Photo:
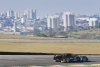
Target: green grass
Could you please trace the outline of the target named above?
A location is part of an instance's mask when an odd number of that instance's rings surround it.
[[[50,53],[69,53],[84,54],[100,54],[100,43],[16,43],[12,42],[14,43],[7,42],[9,43],[5,42],[0,42],[0,51],[7,52],[35,52]]]
[[[69,37],[72,37],[76,39],[79,38],[84,39],[84,36],[87,36],[85,38],[87,39],[87,37],[90,39],[95,39],[95,38],[100,36],[100,28],[93,28],[95,29],[87,30],[82,30],[75,32],[73,31],[68,34]],[[90,37],[85,35],[88,34],[90,35]],[[82,36],[83,36],[83,37],[82,38]]]
[[[59,66],[62,67],[100,67],[100,66]],[[46,66],[49,67],[60,67],[58,66]],[[31,67],[32,67],[32,66],[31,65]],[[45,67],[45,66],[44,65],[44,67]]]
[[[41,66],[44,67],[100,67],[100,66]],[[23,67],[41,67],[39,66],[22,66]],[[9,66],[4,66],[5,67],[11,67]],[[13,67],[18,67],[16,66],[10,66]],[[3,66],[2,66],[2,67],[3,67]],[[20,67],[21,67],[21,66],[20,66]]]

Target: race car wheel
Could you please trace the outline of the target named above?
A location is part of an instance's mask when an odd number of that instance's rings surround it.
[[[58,59],[56,59],[55,62],[60,62],[60,60]]]
[[[66,59],[62,59],[62,61],[60,62],[65,63],[66,61]]]
[[[82,61],[85,62],[87,61],[87,58],[85,57],[83,57]]]
[[[66,61],[67,63],[71,61],[70,60],[69,58],[66,58]]]

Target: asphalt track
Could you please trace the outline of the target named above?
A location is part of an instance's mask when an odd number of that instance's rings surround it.
[[[87,56],[90,60],[90,62],[77,62],[65,63],[57,62],[53,61],[53,55],[0,55],[0,66],[35,66],[33,65],[40,66],[53,65],[60,65],[73,64],[100,64],[100,55],[87,55]]]

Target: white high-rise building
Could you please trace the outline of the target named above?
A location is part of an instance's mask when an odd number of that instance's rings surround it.
[[[52,30],[57,31],[60,27],[60,19],[58,15],[53,15],[55,16],[50,15],[52,16],[48,16],[47,19],[47,28],[50,29],[54,29]]]
[[[63,21],[64,31],[66,31],[74,28],[75,26],[75,14],[71,12],[64,12],[62,17]]]
[[[16,17],[14,18],[22,18],[23,16],[23,12],[15,12],[14,16]]]
[[[89,22],[89,26],[92,27],[96,27],[100,24],[99,23],[97,18],[90,18]]]
[[[96,27],[98,25],[97,18],[90,18],[89,22],[89,26],[92,27]]]
[[[8,11],[7,12],[7,17],[14,17],[14,11],[12,10]]]
[[[13,31],[16,32],[16,27],[17,29],[15,21],[13,24]]]
[[[26,23],[26,18],[21,18],[21,23]]]
[[[14,14],[16,20],[18,17],[18,12],[16,12]]]
[[[32,19],[33,17],[33,9],[27,9],[27,18]]]
[[[36,10],[34,9],[27,9],[24,11],[24,15],[26,15],[28,19],[36,19]]]

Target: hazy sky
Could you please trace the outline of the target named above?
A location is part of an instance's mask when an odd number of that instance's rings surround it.
[[[37,10],[37,15],[40,16],[44,16],[48,14],[52,14],[56,13],[69,11],[79,14],[93,14],[100,13],[100,0],[0,0],[0,12],[10,10],[11,9],[15,11],[22,11],[28,8],[33,8]]]

